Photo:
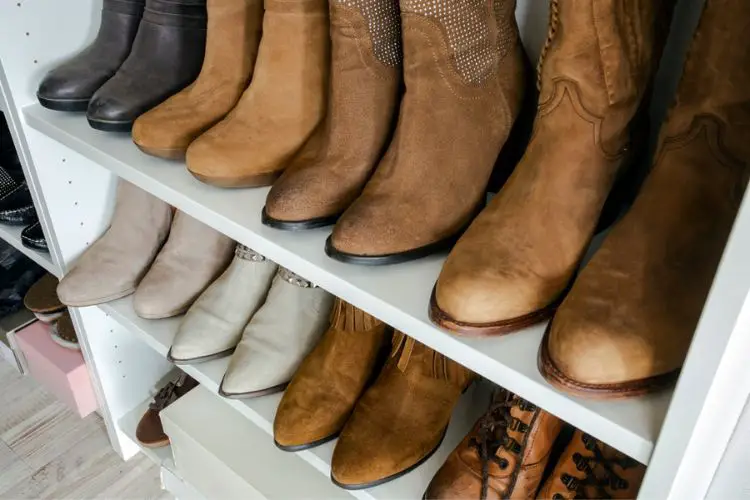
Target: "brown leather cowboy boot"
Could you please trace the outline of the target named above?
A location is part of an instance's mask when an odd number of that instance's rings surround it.
[[[507,333],[549,317],[576,270],[593,234],[611,187],[634,149],[631,145],[631,127],[660,56],[663,34],[669,27],[661,20],[670,14],[669,0],[646,2],[635,0],[586,0],[571,2],[552,0],[549,37],[540,61],[540,96],[533,136],[523,159],[503,188],[460,239],[443,266],[431,304],[431,320],[445,328],[464,335],[489,335]]]
[[[263,0],[207,0],[208,20],[206,50],[200,75],[194,83],[136,120],[132,132],[133,141],[145,153],[169,159],[183,159],[190,143],[202,133],[221,119],[235,106],[251,78],[260,40],[263,11]]]
[[[328,9],[326,0],[265,0],[263,31],[252,82],[228,116],[192,143],[188,150],[186,160],[189,171],[201,181],[220,187],[252,187],[272,184],[324,118],[330,59]]]
[[[451,454],[432,480],[423,498],[439,500],[468,499],[524,499],[533,498],[539,487],[554,443],[559,434],[563,424],[558,418],[505,390],[499,388],[487,413],[479,419],[473,429]]]
[[[475,375],[467,369],[399,332],[395,332],[391,356],[376,381],[358,402],[338,440],[332,457],[331,476],[334,483],[346,489],[358,489],[372,487],[402,476],[422,463],[437,449],[443,438],[453,409],[461,394],[472,382]]]
[[[391,329],[381,321],[340,299],[336,299],[331,316],[331,325],[313,351],[305,358],[285,392],[277,410],[274,421],[274,441],[277,446],[286,451],[298,451],[319,445],[336,437],[343,427],[367,385],[377,374],[391,346]]]
[[[573,437],[560,458],[552,473],[547,479],[536,498],[546,500],[562,500],[578,498],[615,499],[635,499],[647,468],[632,459],[577,429]]]
[[[400,91],[402,63],[400,16],[397,2],[390,0],[332,0],[330,4],[332,59],[328,114],[324,123],[315,134],[319,136],[290,165],[270,191],[263,214],[263,223],[281,229],[305,229],[332,224],[360,193],[382,155],[391,134]]]
[[[663,127],[652,170],[632,208],[615,227],[580,275],[560,308],[540,349],[540,370],[550,382],[570,392],[593,397],[612,398],[631,396],[656,390],[674,381],[684,360],[748,180],[750,147],[750,48],[745,40],[750,27],[750,3],[743,0],[708,0],[677,94],[676,102]]]
[[[469,1],[447,0],[432,2],[421,0],[402,0],[400,4],[403,32],[405,93],[401,106],[394,138],[360,197],[343,213],[326,245],[328,255],[341,261],[368,264],[386,264],[418,258],[453,244],[457,235],[470,221],[484,202],[486,186],[496,160],[520,111],[525,89],[525,60],[514,15],[516,0]]]

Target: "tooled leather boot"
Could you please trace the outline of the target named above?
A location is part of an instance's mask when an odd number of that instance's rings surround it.
[[[189,171],[202,182],[221,187],[251,187],[271,184],[281,173],[324,118],[326,106],[326,92],[330,61],[328,9],[326,0],[265,0],[263,32],[252,81],[237,105],[227,117],[196,140],[188,149],[187,164]]]
[[[193,82],[200,72],[204,54],[206,35],[206,0],[146,0],[145,10],[129,55],[112,78],[102,85],[92,97],[87,110],[87,118],[90,125],[97,130],[129,132],[136,118]]]
[[[391,329],[381,321],[340,299],[336,299],[331,316],[331,325],[317,345],[301,364],[279,404],[274,421],[274,441],[277,446],[286,451],[298,451],[320,445],[336,437],[343,427],[366,386],[377,374],[391,346]]]
[[[439,500],[468,499],[478,500],[525,499],[533,498],[542,482],[542,477],[554,443],[561,431],[563,424],[558,418],[507,391],[499,389],[487,412],[451,454],[432,480],[423,498]]]
[[[520,42],[514,14],[516,0],[471,1],[445,0],[434,2],[423,0],[402,0],[400,4],[403,37],[405,93],[401,106],[394,138],[361,195],[342,215],[326,245],[328,255],[341,261],[366,264],[388,264],[417,258],[450,246],[484,203],[486,187],[495,162],[521,109],[525,88],[526,61]]]
[[[685,357],[749,178],[750,144],[747,139],[750,132],[750,49],[745,39],[750,27],[750,4],[741,0],[709,0],[703,13],[671,112],[663,125],[653,167],[631,209],[610,233],[575,281],[571,291],[559,309],[541,346],[540,369],[549,381],[567,391],[588,397],[618,398],[654,391],[674,382]]]
[[[184,159],[189,144],[202,133],[223,118],[236,104],[251,79],[260,40],[263,11],[262,0],[207,0],[208,21],[206,51],[201,72],[196,81],[155,108],[140,116],[135,122],[132,133],[133,140],[140,149],[148,154],[169,159]]]
[[[542,500],[593,499],[635,499],[647,468],[632,459],[577,429],[570,442],[561,456],[551,475],[547,478],[536,498]]]
[[[578,2],[552,0],[549,37],[539,63],[540,95],[533,135],[524,156],[506,184],[460,239],[444,263],[431,301],[430,318],[439,325],[460,334],[481,336],[507,333],[550,317],[574,274],[594,232],[606,200],[618,176],[625,173],[631,157],[642,148],[634,139],[642,127],[639,109],[660,57],[673,0],[645,2],[638,0],[585,0]]]
[[[472,372],[451,360],[399,332],[395,332],[391,355],[376,381],[357,403],[336,444],[332,458],[331,477],[334,483],[345,489],[358,489],[376,486],[399,477],[415,468],[432,455],[441,443],[454,407],[463,391],[470,385],[475,376]]]
[[[67,61],[47,73],[37,89],[37,97],[41,105],[47,108],[60,111],[86,111],[92,96],[103,84],[113,76],[128,56],[139,26],[143,12],[145,0],[103,0],[100,25],[96,38],[91,44]]]
[[[335,0],[330,2],[332,57],[327,117],[324,123],[316,132],[317,137],[310,141],[275,183],[269,193],[263,213],[263,223],[281,229],[305,229],[332,224],[360,193],[382,155],[390,136],[400,92],[402,62],[400,16],[397,3],[390,0]]]

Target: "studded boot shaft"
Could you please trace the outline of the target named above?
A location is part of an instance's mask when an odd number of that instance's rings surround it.
[[[550,34],[541,62],[541,92],[532,139],[522,160],[504,187],[474,222],[450,254],[440,275],[432,303],[432,320],[449,329],[467,335],[487,335],[507,333],[549,317],[572,277],[594,232],[607,196],[634,148],[631,142],[631,127],[660,57],[663,30],[669,29],[664,22],[670,11],[670,1],[614,0],[554,1],[551,8]]]
[[[401,88],[402,59],[400,17],[397,1],[389,0],[335,0],[330,2],[332,58],[328,113],[325,121],[270,191],[264,212],[264,223],[282,229],[302,229],[331,224],[357,197],[380,159],[391,136]]]
[[[400,2],[404,51],[404,74],[406,90],[399,113],[397,129],[388,149],[362,194],[337,223],[328,245],[328,254],[341,260],[368,263],[391,263],[420,257],[448,244],[471,219],[484,200],[485,188],[496,159],[520,110],[524,92],[524,59],[514,15],[515,1],[447,0],[437,1],[405,0]]]

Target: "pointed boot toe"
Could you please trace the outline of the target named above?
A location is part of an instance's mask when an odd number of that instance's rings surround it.
[[[138,281],[138,276],[133,274],[126,269],[101,265],[98,256],[101,252],[95,250],[87,259],[82,261],[61,280],[57,288],[57,295],[62,303],[71,307],[84,307],[104,303],[124,297],[131,294],[135,291]],[[105,272],[108,277],[105,281],[100,278]],[[107,252],[111,258],[114,253]],[[123,259],[128,257],[125,255],[121,255]]]
[[[339,406],[324,400],[319,402],[320,406],[305,407],[299,406],[292,407],[288,404],[278,409],[283,412],[280,417],[278,413],[273,423],[274,441],[277,447],[285,451],[300,451],[318,446],[337,437],[344,422],[338,417],[340,413],[330,414],[329,409]]]

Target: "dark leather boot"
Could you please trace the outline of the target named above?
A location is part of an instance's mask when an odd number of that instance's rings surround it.
[[[142,16],[145,0],[103,0],[100,27],[96,38],[91,44],[66,62],[50,71],[41,82],[37,92],[37,98],[44,107],[60,111],[86,111],[92,95],[108,80],[113,76],[128,56]]]
[[[88,107],[87,117],[90,125],[94,128],[107,131],[130,131],[136,118],[193,82],[199,74],[203,61],[206,37],[206,0],[147,0],[142,20],[138,29],[130,54],[114,76],[95,93]]]

